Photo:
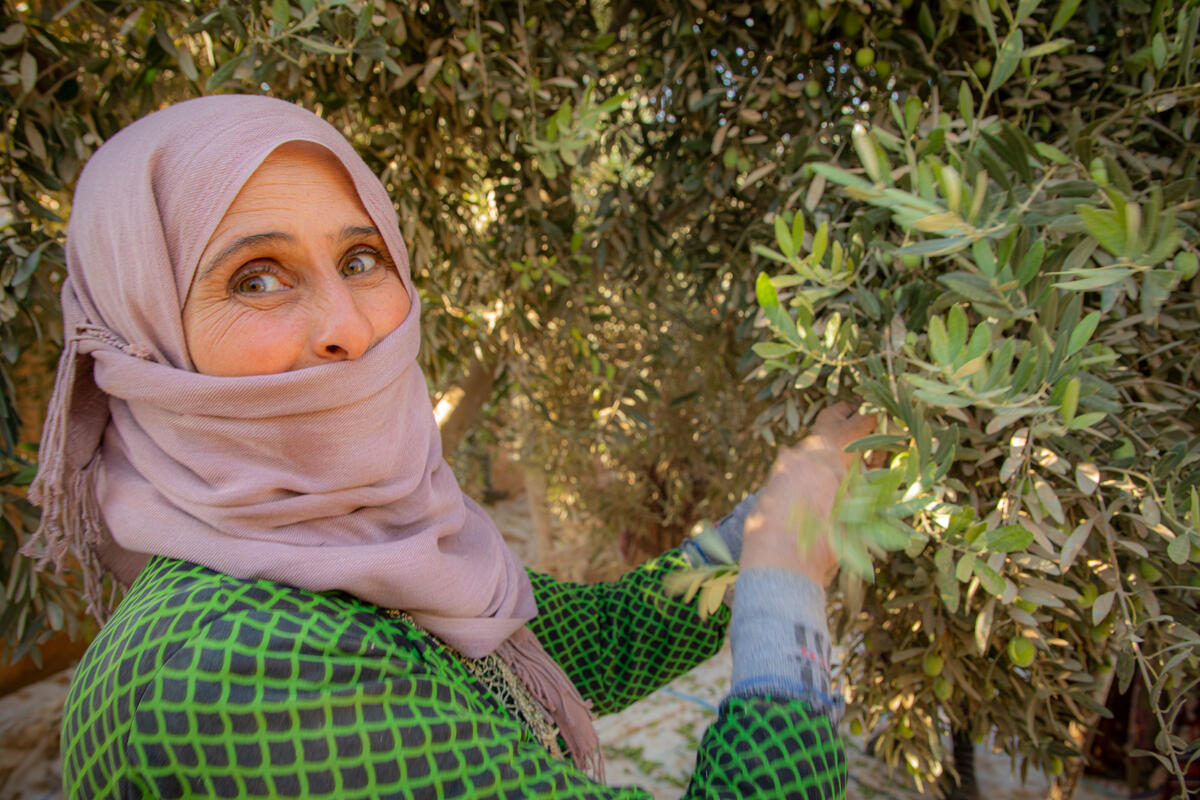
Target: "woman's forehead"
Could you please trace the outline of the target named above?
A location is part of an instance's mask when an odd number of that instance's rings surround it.
[[[364,221],[370,219],[353,179],[343,164],[327,148],[308,142],[288,142],[273,150],[258,166],[239,190],[224,215],[222,222],[233,214],[250,212],[286,214],[289,209],[299,206],[337,207],[343,213],[352,211]]]

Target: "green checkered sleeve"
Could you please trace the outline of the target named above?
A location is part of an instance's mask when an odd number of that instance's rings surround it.
[[[811,713],[807,705],[799,700],[776,701],[766,697],[745,699],[732,697],[723,704],[719,718],[707,730],[701,744],[691,782],[684,796],[685,800],[737,800],[741,798],[803,798],[807,800],[836,800],[845,796],[848,775],[843,745],[828,715]]]
[[[694,604],[667,596],[662,583],[667,573],[691,567],[678,550],[672,550],[609,584],[584,585],[562,582],[531,571],[540,616],[529,625],[599,714],[617,711],[712,656],[720,646],[730,617],[725,607],[707,620],[700,620]],[[729,698],[724,702],[717,720],[705,732],[685,800],[725,798],[797,798],[827,800],[844,797],[848,778],[842,742],[829,715],[815,712],[801,699]]]
[[[694,605],[669,596],[662,585],[666,575],[690,566],[677,548],[649,561],[614,582],[585,585],[561,581],[530,571],[540,614],[529,625],[552,657],[558,662],[585,698],[592,701],[594,713],[602,715],[618,711],[708,659],[720,649],[729,622],[729,611],[723,606],[707,620],[701,620]]]

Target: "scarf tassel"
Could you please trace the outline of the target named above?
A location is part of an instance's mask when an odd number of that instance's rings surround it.
[[[28,491],[29,500],[43,510],[35,534],[20,549],[21,554],[34,560],[38,570],[53,563],[56,576],[61,574],[73,555],[78,562],[86,611],[103,624],[112,609],[117,587],[106,603],[103,597],[104,567],[97,553],[97,546],[105,539],[106,531],[95,489],[95,480],[99,455],[91,449],[86,463],[77,467],[70,463],[72,405],[76,402],[77,379],[81,370],[90,367],[90,354],[98,346],[112,346],[125,352],[135,349],[104,329],[91,325],[79,325],[65,344],[47,412],[39,454],[38,472]]]
[[[587,702],[546,652],[534,634],[527,627],[523,627],[501,645],[496,652],[513,670],[518,677],[548,712],[558,728],[576,766],[598,782],[604,783],[604,765],[598,737],[592,723],[594,717]]]

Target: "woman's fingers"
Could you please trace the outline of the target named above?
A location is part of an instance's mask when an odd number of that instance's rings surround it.
[[[828,449],[836,451],[840,456],[840,465],[846,470],[853,462],[856,454],[845,452],[845,447],[852,442],[869,434],[874,430],[877,420],[876,415],[863,415],[856,412],[857,404],[843,401],[835,404],[821,411],[815,420],[808,439],[800,447],[807,449]]]
[[[856,405],[846,401],[841,401],[822,410],[817,416],[813,426],[813,431],[817,432],[823,428],[836,427],[845,422],[855,411]]]
[[[874,430],[878,420],[876,415],[859,415],[857,414],[846,421],[846,435],[843,447],[858,439],[871,434]]]
[[[780,451],[772,468],[770,477],[760,493],[754,514],[746,521],[742,566],[780,566],[805,574],[825,584],[836,571],[837,562],[828,539],[828,523],[818,522],[821,532],[814,541],[807,542],[802,553],[797,540],[797,511],[823,520],[830,515],[840,483],[846,470],[859,454],[845,452],[845,446],[875,430],[876,416],[856,413],[857,404],[842,401],[821,411],[814,423],[810,435],[797,446]]]
[[[878,469],[884,467],[887,463],[888,452],[885,450],[874,450],[865,458],[865,462],[868,469]]]

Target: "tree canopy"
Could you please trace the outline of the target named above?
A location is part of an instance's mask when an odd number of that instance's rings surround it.
[[[37,522],[21,491],[35,470],[36,425],[21,426],[45,400],[58,330],[56,297],[71,187],[89,153],[122,126],[170,101],[217,91],[265,92],[314,109],[346,134],[393,194],[425,306],[423,364],[435,394],[479,373],[490,399],[482,426],[546,469],[562,500],[655,548],[674,544],[695,518],[716,516],[764,473],[775,442],[793,440],[829,398],[853,392],[886,415],[885,429],[859,447],[888,454],[885,467],[858,475],[841,508],[849,564],[873,583],[846,585],[837,609],[854,722],[880,733],[885,756],[928,779],[943,769],[942,730],[997,731],[1006,750],[1052,771],[1078,762],[1083,723],[1101,713],[1111,669],[1125,686],[1139,672],[1165,726],[1197,679],[1195,560],[1200,559],[1196,310],[1196,37],[1200,8],[1185,0],[877,0],[873,2],[545,1],[84,2],[9,3],[0,42],[0,98],[6,120],[0,334],[4,389],[3,622],[16,655],[77,618],[70,576],[41,574],[15,552]],[[1166,736],[1156,754],[1177,775],[1196,750]]]

